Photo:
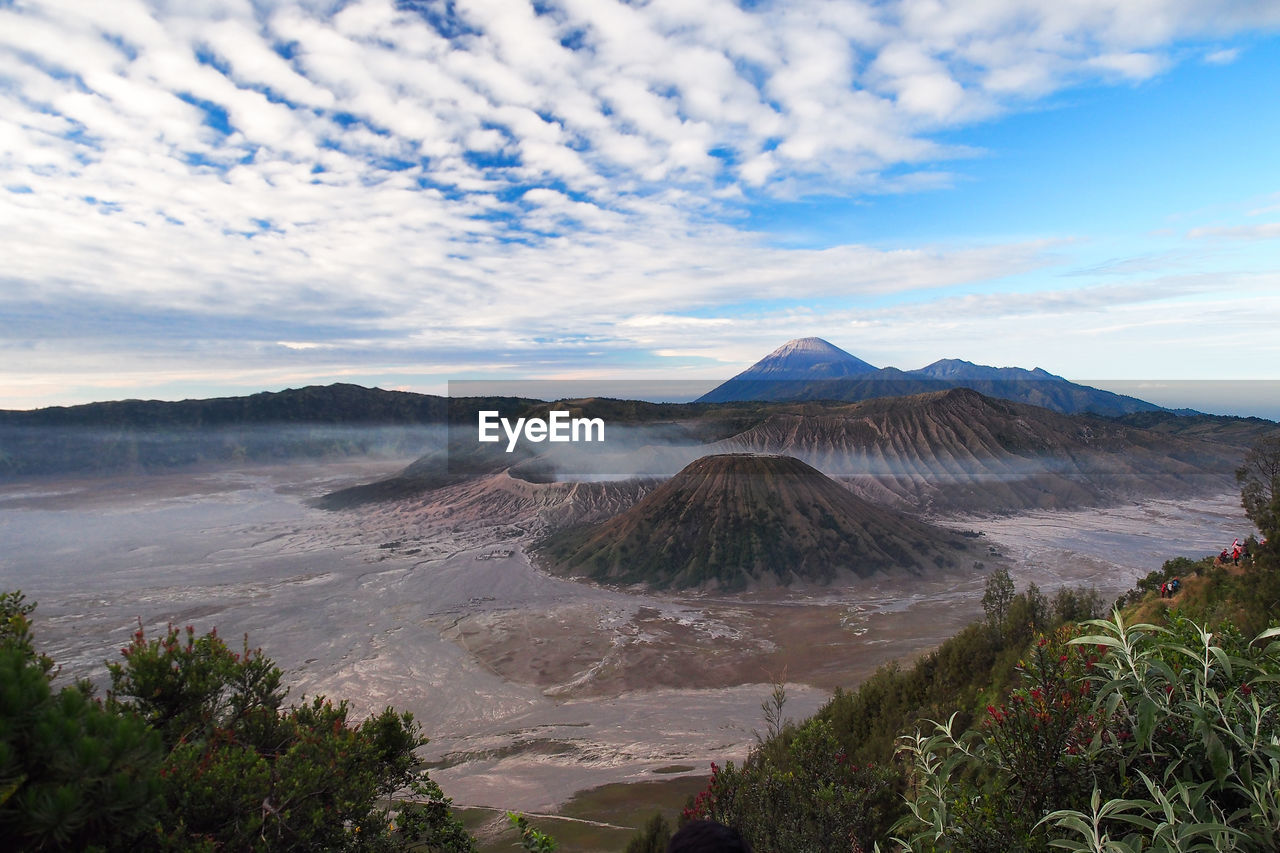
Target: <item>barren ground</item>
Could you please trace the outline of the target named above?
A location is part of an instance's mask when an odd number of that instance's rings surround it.
[[[139,621],[152,633],[172,622],[249,638],[283,667],[294,698],[319,693],[348,698],[359,715],[390,705],[413,711],[433,740],[426,752],[445,791],[460,802],[534,811],[555,806],[580,789],[611,782],[664,778],[674,767],[704,772],[708,762],[746,753],[772,679],[788,682],[788,715],[812,713],[836,685],[852,686],[886,660],[915,655],[943,640],[980,612],[983,571],[921,581],[881,577],[814,590],[766,591],[739,596],[665,596],[608,590],[548,577],[531,568],[522,549],[527,536],[568,500],[562,493],[502,478],[436,493],[431,499],[332,514],[311,509],[305,498],[400,469],[403,459],[378,462],[319,463],[115,480],[63,480],[0,486],[0,589],[22,588],[38,604],[37,641],[64,666],[64,677],[104,676],[103,660],[116,655]],[[1109,509],[953,521],[959,528],[983,530],[986,542],[1005,555],[1020,587],[1033,580],[1049,592],[1063,584],[1091,583],[1112,598],[1169,556],[1214,553],[1248,527],[1234,496],[1195,501],[1152,501]],[[615,509],[598,490],[580,489],[572,499],[603,514]]]

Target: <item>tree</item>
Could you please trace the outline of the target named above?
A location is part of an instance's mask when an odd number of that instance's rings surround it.
[[[36,604],[26,602],[24,594],[20,591],[11,592],[0,592],[0,644],[9,645],[37,662],[46,674],[53,673],[55,664],[52,659],[36,652],[29,617],[35,609]]]
[[[1101,618],[1104,614],[1105,606],[1101,595],[1095,587],[1081,588],[1061,587],[1055,595],[1051,603],[1053,622],[1057,624],[1083,621]]]
[[[1280,531],[1280,435],[1270,435],[1259,440],[1246,454],[1242,465],[1236,470],[1236,479],[1241,488],[1241,503],[1247,515],[1270,544],[1274,544]]]
[[[87,686],[78,684],[54,692],[49,677],[53,662],[34,651],[28,617],[34,608],[19,592],[0,594],[0,835],[16,850],[131,850],[143,845],[161,806],[159,768],[163,752],[159,736],[137,716],[112,712],[93,699]]]
[[[197,638],[193,626],[186,626],[184,642],[180,631],[171,625],[163,639],[147,640],[140,623],[129,646],[120,649],[123,660],[108,664],[112,685],[107,701],[130,707],[162,734],[170,750],[179,744],[205,740],[217,729],[241,731],[254,725],[273,728],[287,691],[281,685],[281,671],[257,649],[248,649],[247,638],[242,653],[234,653],[217,634],[216,629]],[[270,738],[273,733],[257,732],[259,738]]]
[[[1007,568],[1000,566],[993,570],[987,579],[984,594],[982,598],[982,604],[988,624],[997,631],[1001,629],[1008,614],[1008,609],[1014,598],[1015,588]]]
[[[447,801],[417,764],[413,751],[426,742],[412,716],[389,708],[357,725],[352,722],[346,701],[334,703],[321,696],[281,711],[285,695],[278,666],[246,643],[240,653],[232,652],[214,630],[198,637],[190,625],[182,632],[170,625],[163,637],[148,639],[140,627],[122,653],[122,661],[110,665],[112,683],[108,705],[137,714],[161,734],[169,752],[159,773],[165,780],[166,842],[181,850],[210,843],[216,849],[312,850],[316,849],[383,850],[430,842],[435,850],[470,851],[475,846],[447,807]],[[380,804],[402,789],[411,789],[426,800],[400,805],[402,832],[393,831],[390,814]]]
[[[87,682],[52,691],[53,662],[36,652],[28,618],[33,608],[19,593],[0,593],[0,836],[22,850],[357,851],[422,850],[440,853],[472,853],[475,843],[452,812],[451,803],[418,764],[414,751],[426,741],[412,715],[389,708],[359,723],[352,720],[347,704],[317,697],[285,709],[280,669],[256,648],[233,653],[214,631],[198,636],[192,626],[149,639],[140,627],[110,670],[111,688],[105,702],[95,699]]]
[[[659,812],[654,814],[646,823],[642,829],[631,839],[625,849],[625,853],[662,853],[666,850],[672,834],[670,825],[664,816]]]

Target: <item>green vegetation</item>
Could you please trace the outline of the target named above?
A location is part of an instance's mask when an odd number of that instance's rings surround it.
[[[161,752],[160,737],[136,717],[116,714],[94,701],[85,685],[73,685],[56,692],[50,686],[51,661],[35,653],[27,618],[33,609],[19,593],[0,593],[0,835],[21,848],[37,850],[71,849],[92,850],[130,849],[132,840],[146,837],[162,791],[158,769]]]
[[[742,767],[713,768],[711,781],[686,810],[686,817],[710,817],[734,825],[760,850],[850,850],[871,850],[874,846],[915,851],[1024,851],[1275,850],[1280,838],[1280,628],[1246,636],[1226,621],[1211,632],[1176,610],[1163,612],[1165,625],[1131,624],[1118,612],[1112,619],[1077,622],[1068,615],[1097,604],[1096,595],[1061,594],[1050,604],[1033,592],[1013,596],[999,631],[989,621],[974,625],[907,670],[887,666],[855,692],[838,694],[814,718],[782,726],[755,749]],[[1045,623],[1028,644],[1014,627],[1039,612]],[[991,600],[1002,599],[1003,579],[994,578]],[[1274,562],[1250,568],[1249,573],[1275,573]],[[1241,588],[1224,584],[1216,592],[1229,598]]]
[[[1274,542],[1280,532],[1280,435],[1271,435],[1261,439],[1247,452],[1242,465],[1236,470],[1236,477],[1241,489],[1242,503],[1247,515],[1260,531],[1264,539]]]
[[[530,853],[552,853],[557,847],[557,843],[553,838],[531,826],[524,814],[509,813],[508,816],[511,823],[519,833],[522,847]]]
[[[987,619],[970,626],[907,669],[895,663],[883,667],[855,691],[838,691],[814,717],[799,724],[782,722],[778,693],[764,705],[769,732],[741,767],[714,768],[708,787],[691,802],[684,817],[709,817],[735,825],[759,850],[849,850],[853,840],[866,850],[887,837],[891,826],[908,812],[903,795],[911,784],[908,766],[894,759],[900,736],[925,719],[945,719],[953,715],[961,728],[979,719],[983,707],[1005,693],[1017,677],[1022,656],[1039,632],[1099,614],[1103,604],[1094,590],[1062,590],[1050,600],[1034,586],[1016,595],[1006,569],[998,568],[989,575],[984,604]]]
[[[990,708],[983,726],[958,734],[952,722],[938,724],[933,735],[918,734],[905,739],[916,792],[908,815],[897,827],[908,850],[925,851],[1048,850],[1052,848],[1083,851],[1200,850],[1268,851],[1280,844],[1280,742],[1276,734],[1280,663],[1280,629],[1269,629],[1249,642],[1237,631],[1208,632],[1182,617],[1167,626],[1129,625],[1119,616],[1042,638],[1023,669],[1024,681],[1005,703]]]
[[[426,742],[411,715],[387,710],[358,724],[350,720],[347,705],[318,698],[285,708],[280,670],[256,648],[234,652],[213,632],[202,635],[170,627],[163,637],[148,639],[140,628],[110,671],[112,687],[104,701],[96,699],[85,682],[55,692],[50,684],[51,662],[35,653],[28,620],[32,608],[18,592],[0,595],[0,835],[29,850],[318,850],[382,851],[399,850],[472,851],[475,844],[452,814],[449,801],[416,762],[413,750]]]
[[[759,850],[791,851],[795,850],[842,851],[867,845],[886,831],[900,799],[896,774],[891,768],[852,762],[825,720],[816,719],[796,729],[787,740],[785,754],[774,749],[768,757],[758,753],[738,768],[731,761],[722,769],[713,764],[711,781],[685,811],[685,818],[708,818],[735,827]]]
[[[853,692],[840,692],[810,720],[774,727],[740,768],[718,769],[685,814],[731,821],[761,850],[891,849],[917,852],[1069,849],[1097,853],[1280,849],[1280,561],[1275,539],[1280,444],[1265,439],[1254,446],[1241,470],[1242,504],[1268,542],[1248,541],[1251,558],[1236,565],[1212,558],[1170,560],[1121,598],[1111,619],[1093,619],[1101,605],[1096,592],[1063,590],[1050,601],[1033,588],[1016,595],[1006,574],[992,573],[983,600],[985,621],[970,626],[909,669],[888,665]],[[879,775],[835,777],[829,772],[833,762],[880,767]],[[1160,584],[1177,577],[1182,584],[1173,598],[1160,596]]]
[[[664,853],[672,833],[671,825],[661,813],[655,813],[642,829],[626,846],[625,853]]]

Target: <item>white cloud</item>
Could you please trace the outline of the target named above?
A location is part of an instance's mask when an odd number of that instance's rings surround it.
[[[1205,55],[1204,60],[1206,63],[1218,65],[1225,65],[1233,63],[1239,58],[1241,51],[1237,48],[1213,50]]]
[[[1117,73],[1121,76],[1136,81],[1146,80],[1163,70],[1166,63],[1162,58],[1148,53],[1138,52],[1128,52],[1124,53],[1109,53],[1093,57],[1089,61],[1090,66]]]
[[[1212,238],[1250,241],[1279,239],[1280,235],[1280,222],[1272,222],[1253,225],[1239,226],[1228,226],[1202,227],[1191,229],[1187,236],[1193,239]]]
[[[1056,264],[1053,243],[1014,241],[986,246],[885,250],[853,245],[818,251],[782,250],[734,227],[736,206],[750,196],[894,192],[947,185],[952,177],[937,162],[973,153],[936,143],[932,132],[999,113],[1081,81],[1147,79],[1169,65],[1177,39],[1217,37],[1280,20],[1269,8],[1152,0],[1074,3],[800,0],[745,9],[729,0],[628,4],[605,0],[565,0],[535,7],[526,0],[459,0],[455,32],[442,32],[404,3],[358,0],[331,17],[329,3],[26,0],[0,8],[0,189],[0,225],[7,237],[0,303],[42,305],[50,329],[66,304],[99,304],[146,317],[270,317],[299,329],[265,328],[243,352],[214,340],[186,343],[250,361],[284,351],[341,356],[359,348],[468,347],[475,339],[533,342],[571,315],[599,336],[638,334],[644,320],[753,299],[860,299],[878,294],[940,291]],[[137,337],[124,321],[76,337],[88,364]],[[1270,238],[1275,225],[1198,230],[1191,237]],[[686,318],[647,327],[709,328]],[[308,326],[334,319],[336,327],[313,337]]]

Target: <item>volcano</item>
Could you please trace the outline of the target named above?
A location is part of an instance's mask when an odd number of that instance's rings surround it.
[[[735,453],[700,457],[624,513],[599,524],[560,531],[539,543],[535,551],[542,566],[553,573],[618,585],[642,584],[654,588],[714,588],[733,592],[754,585],[786,585],[796,581],[829,583],[848,571],[863,577],[882,571],[915,573],[963,566],[968,545],[962,535],[924,522],[900,512],[865,501],[814,468],[791,456]]]
[[[725,402],[729,401],[787,399],[789,392],[785,386],[799,382],[827,381],[876,374],[877,368],[821,338],[809,337],[792,340],[700,398],[698,402]]]
[[[989,367],[958,359],[944,359],[917,370],[906,371],[893,367],[875,367],[818,337],[793,340],[701,397],[697,402],[712,403],[751,401],[836,401],[855,402],[877,398],[913,395],[962,387],[996,398],[1025,403],[1069,414],[1086,412],[1107,416],[1119,416],[1136,412],[1161,410],[1155,404],[1072,382],[1039,368]]]

